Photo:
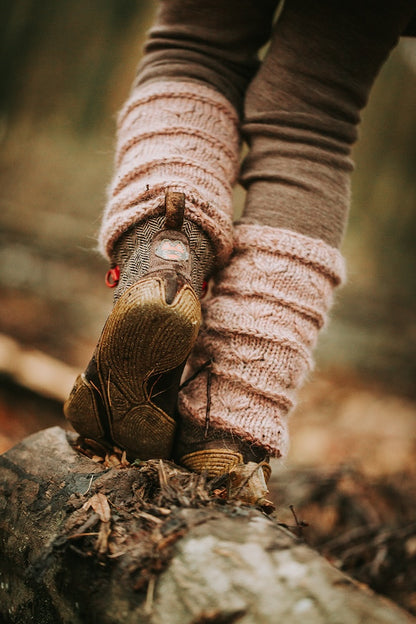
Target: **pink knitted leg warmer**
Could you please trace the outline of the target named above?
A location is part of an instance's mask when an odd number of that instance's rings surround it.
[[[227,99],[214,89],[197,82],[159,81],[136,87],[119,115],[116,160],[116,172],[109,193],[109,199],[104,215],[99,239],[101,251],[111,258],[115,242],[130,226],[146,217],[163,213],[165,190],[180,191],[186,194],[185,217],[199,225],[211,240],[218,265],[224,263],[232,250],[232,187],[238,171],[239,150],[238,115]]]
[[[182,391],[179,398],[179,407],[182,418],[182,436],[178,444],[178,459],[194,470],[208,469],[211,475],[226,470],[227,466],[214,465],[209,458],[210,449],[224,447],[232,451],[227,461],[236,463],[236,447],[244,461],[251,460],[260,449],[260,459],[268,455],[276,457],[285,456],[288,446],[287,415],[295,403],[296,392],[312,365],[311,351],[316,342],[319,329],[324,325],[335,287],[343,280],[344,262],[338,250],[319,240],[290,231],[266,226],[244,224],[235,227],[235,249],[229,265],[221,272],[211,299],[205,304],[204,325],[190,359],[192,370],[196,371],[211,359],[211,367],[204,369]],[[199,444],[195,431],[203,431]],[[244,449],[251,449],[248,459]],[[201,459],[205,452],[206,464]]]

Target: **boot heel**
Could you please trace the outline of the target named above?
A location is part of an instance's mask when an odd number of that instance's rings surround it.
[[[152,458],[170,458],[177,423],[161,406],[160,395],[178,391],[181,370],[196,340],[201,322],[201,310],[199,300],[191,286],[185,282],[170,303],[166,303],[166,282],[162,276],[153,276],[141,279],[124,293],[114,307],[103,329],[94,357],[94,383],[81,374],[65,406],[65,414],[76,430],[85,437],[101,439],[106,431],[111,441],[127,451],[128,456],[144,460]],[[165,384],[156,382],[165,375]]]

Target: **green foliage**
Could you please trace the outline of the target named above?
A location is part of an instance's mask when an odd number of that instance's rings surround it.
[[[0,112],[3,117],[14,119],[26,116],[36,122],[60,115],[66,117],[73,128],[82,133],[95,128],[108,113],[112,86],[120,83],[125,57],[126,45],[138,44],[143,36],[142,27],[143,16],[151,4],[146,0],[59,0],[3,0],[0,30]]]

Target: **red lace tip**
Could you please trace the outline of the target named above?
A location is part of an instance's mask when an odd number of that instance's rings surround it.
[[[201,298],[205,297],[208,291],[208,283],[207,281],[203,281],[201,291]]]
[[[113,288],[117,286],[119,282],[120,276],[120,271],[119,266],[115,266],[107,271],[106,275],[105,280],[106,285],[110,288]]]

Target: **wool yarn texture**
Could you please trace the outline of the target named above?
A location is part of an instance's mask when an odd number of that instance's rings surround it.
[[[201,373],[180,392],[179,409],[182,418],[204,425],[207,415],[207,399],[210,403],[209,426],[234,434],[243,440],[266,449],[272,457],[285,457],[288,449],[287,415],[296,403],[296,394],[313,365],[312,353],[320,329],[324,326],[332,303],[334,290],[344,279],[344,261],[339,251],[322,241],[292,231],[260,225],[240,224],[235,227],[234,251],[229,263],[217,277],[212,296],[203,306],[204,324],[189,361],[191,375],[202,368]],[[208,361],[212,362],[209,371],[202,366]]]
[[[232,188],[238,174],[239,160],[239,137],[237,113],[225,97],[215,90],[198,82],[172,81],[149,82],[135,88],[119,115],[114,179],[108,192],[108,199],[99,236],[99,245],[102,253],[111,259],[116,241],[132,225],[148,217],[163,213],[165,190],[184,192],[186,196],[185,217],[200,226],[212,242],[218,267],[224,263],[232,251]]]

